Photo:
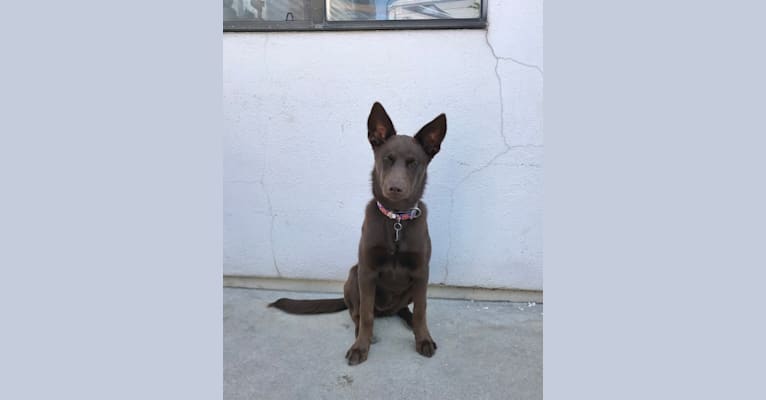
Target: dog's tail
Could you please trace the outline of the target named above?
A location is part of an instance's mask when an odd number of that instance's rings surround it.
[[[341,311],[347,309],[347,307],[343,298],[329,299],[303,300],[297,300],[285,298],[281,298],[270,304],[267,307],[274,307],[291,314],[312,314],[329,313]]]

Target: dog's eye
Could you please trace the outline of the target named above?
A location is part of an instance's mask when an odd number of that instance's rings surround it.
[[[393,156],[389,155],[384,158],[384,161],[389,164],[393,164],[395,160]]]
[[[407,166],[411,168],[413,168],[417,167],[418,163],[416,160],[412,159],[408,160],[407,161]]]

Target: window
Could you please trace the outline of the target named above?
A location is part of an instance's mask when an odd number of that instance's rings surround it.
[[[486,28],[486,0],[246,0],[223,0],[223,31],[336,30],[388,29],[434,29],[457,28]]]

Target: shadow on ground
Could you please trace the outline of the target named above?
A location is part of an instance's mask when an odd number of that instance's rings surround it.
[[[224,288],[223,326],[224,399],[371,399],[542,399],[542,348],[543,308],[541,304],[428,299],[428,318],[430,331],[438,346],[436,354],[430,360],[415,352],[413,334],[398,317],[379,318],[375,320],[374,333],[378,340],[371,348],[368,361],[356,366],[347,366],[344,356],[354,339],[354,328],[347,311],[330,314],[303,316],[290,315],[265,306],[279,297],[306,298],[332,298],[340,295]]]

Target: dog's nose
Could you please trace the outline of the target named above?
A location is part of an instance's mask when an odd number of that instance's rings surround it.
[[[402,191],[403,190],[399,187],[395,186],[390,186],[388,190],[393,193],[401,193]]]

